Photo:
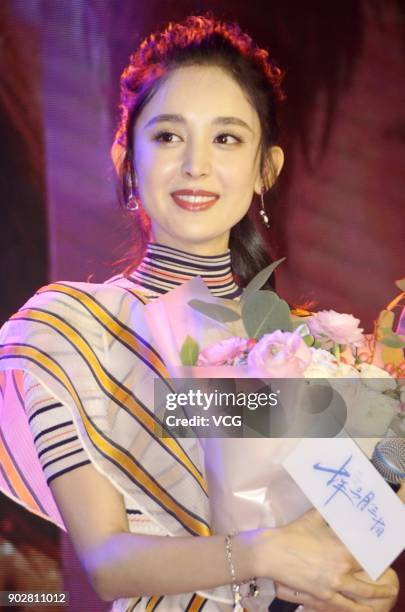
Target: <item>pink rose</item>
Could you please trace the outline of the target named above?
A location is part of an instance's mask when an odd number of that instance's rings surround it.
[[[325,346],[331,347],[332,344],[350,345],[357,346],[361,344],[364,340],[363,333],[363,329],[359,328],[360,320],[349,314],[338,313],[332,310],[327,311],[325,310],[317,313],[306,321],[312,335]]]
[[[250,340],[238,337],[235,336],[210,345],[201,351],[200,351],[197,363],[197,366],[218,366],[227,364],[231,366],[233,360],[241,356],[250,344]]]
[[[252,349],[248,356],[248,365],[264,370],[271,377],[279,378],[294,377],[301,377],[304,371],[311,361],[311,352],[298,333],[284,332],[278,330],[269,334],[265,334]]]

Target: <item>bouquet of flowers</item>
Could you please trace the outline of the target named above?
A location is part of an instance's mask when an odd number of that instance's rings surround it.
[[[314,378],[341,379],[358,379],[362,385],[347,385],[346,389],[354,389],[357,395],[347,399],[350,406],[346,427],[352,434],[384,436],[389,427],[393,435],[405,435],[405,362],[404,358],[405,336],[394,332],[394,310],[405,296],[405,279],[398,281],[397,285],[402,291],[378,316],[372,334],[365,335],[360,327],[360,321],[350,314],[342,314],[329,309],[314,313],[302,310],[290,310],[286,302],[278,297],[275,292],[261,289],[278,264],[280,260],[265,269],[255,277],[244,291],[236,309],[223,304],[217,304],[197,299],[190,300],[189,305],[204,315],[225,325],[239,323],[243,330],[242,336],[230,335],[226,338],[201,347],[193,336],[188,335],[184,341],[180,353],[183,365],[202,367],[225,366],[231,367],[247,365],[270,378]],[[339,389],[346,388],[340,384]]]
[[[286,386],[300,378],[307,385],[324,378],[331,387],[335,385],[346,404],[345,435],[374,437],[403,436],[405,432],[405,364],[404,357],[405,337],[394,332],[394,310],[405,296],[405,279],[397,283],[401,293],[378,317],[372,334],[364,336],[359,320],[349,314],[341,314],[331,310],[314,313],[301,310],[292,310],[275,292],[261,289],[282,259],[262,270],[245,289],[239,301],[214,298],[200,279],[194,279],[148,305],[146,317],[162,356],[173,377],[286,379]],[[243,438],[211,437],[201,439],[210,498],[211,524],[215,532],[224,534],[252,528],[279,526],[297,518],[310,508],[310,503],[283,467],[283,461],[299,441],[293,432],[288,438]],[[271,581],[259,581],[260,597],[248,609],[263,609],[264,602],[270,600],[275,593]],[[292,404],[299,402],[301,388],[290,393]]]

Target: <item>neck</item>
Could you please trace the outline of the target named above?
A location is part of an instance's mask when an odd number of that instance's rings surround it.
[[[206,240],[200,243],[193,240],[189,242],[186,240],[173,239],[169,234],[164,233],[158,228],[152,228],[150,243],[164,245],[177,250],[180,250],[186,253],[202,257],[216,255],[222,255],[229,250],[229,241],[230,233],[229,231],[208,241]]]
[[[197,276],[202,277],[212,294],[219,297],[234,298],[240,295],[241,290],[236,284],[233,276],[231,264],[231,253],[229,249],[222,253],[206,255],[187,252],[167,245],[151,242],[147,246],[143,259],[137,268],[131,273],[129,278],[137,285],[158,294],[163,294]]]

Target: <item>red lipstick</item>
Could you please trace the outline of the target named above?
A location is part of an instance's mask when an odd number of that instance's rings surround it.
[[[219,198],[219,194],[203,190],[197,190],[183,189],[181,190],[177,190],[171,193],[171,196],[176,204],[183,209],[195,212],[206,210],[214,205]]]

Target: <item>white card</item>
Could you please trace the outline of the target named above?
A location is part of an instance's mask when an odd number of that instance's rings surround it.
[[[286,459],[283,465],[305,494],[367,573],[375,581],[401,552],[405,546],[405,506],[374,468],[368,459],[351,438],[308,438],[301,441]]]

